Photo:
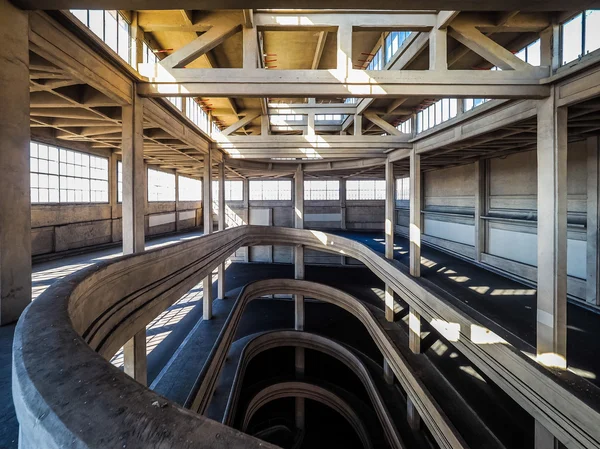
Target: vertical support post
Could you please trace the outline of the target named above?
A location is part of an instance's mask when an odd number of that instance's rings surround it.
[[[410,190],[409,194],[410,212],[410,228],[409,232],[410,238],[410,274],[415,277],[420,277],[421,271],[421,266],[420,262],[421,256],[421,192],[421,184],[420,156],[412,149],[410,156]]]
[[[315,113],[316,112],[312,111],[308,113],[307,118],[307,124],[306,135],[310,136],[314,136],[316,134],[315,127]]]
[[[138,68],[138,64],[143,63],[143,30],[139,26],[139,14],[137,11],[133,11],[132,15],[132,19],[131,28],[133,48],[132,49],[132,60],[134,63],[134,67]]]
[[[383,367],[383,371],[384,379],[388,385],[393,385],[395,376],[387,359],[384,359]]]
[[[256,28],[251,28],[243,27],[243,69],[256,69],[258,62],[258,43],[256,31]]]
[[[226,226],[225,221],[225,212],[226,208],[225,199],[225,164],[223,160],[219,164],[219,194],[218,203],[219,207],[218,212],[218,230],[221,231],[225,230]],[[218,268],[218,296],[221,300],[225,298],[225,263],[221,263]]]
[[[340,205],[341,219],[340,228],[345,231],[346,227],[346,178],[340,178],[339,182],[340,188],[339,193],[340,197]]]
[[[420,430],[421,422],[420,416],[413,403],[411,399],[407,397],[407,420],[410,428],[414,431]]]
[[[244,177],[243,181],[243,218],[244,224],[248,225],[250,217],[249,198],[249,179]],[[245,247],[244,262],[249,263],[249,247]]]
[[[412,352],[417,354],[421,352],[421,317],[419,313],[411,306],[409,306],[409,348]]]
[[[301,164],[298,167],[295,176],[294,194],[295,196],[294,206],[295,204],[295,228],[300,229],[304,229],[304,175]],[[295,248],[294,262],[295,270],[295,279],[304,279],[305,270],[304,263],[304,247],[298,244]],[[304,295],[294,295],[295,303],[295,326],[297,330],[304,330]]]
[[[393,162],[387,159],[385,165],[386,192],[385,207],[385,258],[394,260],[394,246],[396,202],[395,193],[395,186],[394,167]],[[394,294],[391,286],[386,284],[385,289],[385,316],[387,321],[394,322]]]
[[[123,186],[122,215],[123,253],[128,254],[143,252],[145,248],[145,210],[147,186],[143,156],[143,100],[134,92],[131,105],[122,107],[122,182]],[[147,369],[146,354],[146,332],[144,328],[124,345],[124,360],[125,372],[141,383],[146,384]]]
[[[31,231],[30,178],[30,148],[29,107],[30,103],[29,80],[29,34],[28,14],[11,5],[7,0],[0,0],[0,36],[5,44],[0,49],[0,57],[2,61],[0,81],[0,99],[2,103],[0,110],[0,201],[0,325],[8,324],[17,320],[31,300]]]
[[[586,265],[587,269],[586,284],[586,301],[590,304],[595,305],[600,304],[598,296],[600,275],[598,227],[600,223],[599,198],[600,157],[599,159],[600,141],[597,135],[586,139],[587,153],[587,236]]]
[[[212,234],[213,226],[212,195],[212,166],[211,149],[209,148],[208,152],[204,157],[203,190],[203,203],[204,225],[204,235]],[[212,273],[209,273],[203,280],[203,319],[208,320],[212,319],[212,303],[213,299],[212,294]]]
[[[447,56],[447,30],[435,27],[430,31],[429,38],[429,70],[443,71],[448,69]]]
[[[143,100],[134,93],[132,105],[124,106],[122,110],[122,182],[123,186],[122,217],[123,249],[124,254],[143,252],[145,248],[145,194],[147,187],[145,180],[145,169],[143,155]]]
[[[556,90],[553,87],[549,98],[538,101],[537,112],[537,134],[538,188],[537,192],[538,206],[538,222],[537,237],[538,241],[537,306],[537,357],[541,363],[551,366],[566,368],[567,256],[567,108],[556,107]]]
[[[147,385],[147,368],[146,345],[146,329],[144,329],[135,334],[133,338],[126,342],[123,348],[124,360],[124,372],[143,385]]]
[[[340,71],[342,76],[347,76],[352,68],[352,25],[348,24],[340,24],[338,28],[337,39],[337,70]]]
[[[482,253],[485,252],[485,221],[481,218],[486,212],[486,197],[487,193],[486,184],[486,164],[485,160],[479,160],[475,162],[474,172],[475,171],[474,219],[475,261],[480,262]]]
[[[534,449],[559,449],[558,441],[553,434],[549,432],[543,424],[536,420],[535,422],[534,441]]]
[[[175,225],[176,231],[179,231],[180,226],[179,213],[179,207],[180,209],[179,200],[179,177],[178,173],[175,173]]]
[[[561,64],[560,57],[560,26],[557,24],[552,24],[540,33],[541,47],[541,58],[540,62],[541,66],[550,67],[551,73],[555,73]]]
[[[354,117],[354,134],[355,136],[362,135],[363,121],[363,116],[360,114],[355,114]]]

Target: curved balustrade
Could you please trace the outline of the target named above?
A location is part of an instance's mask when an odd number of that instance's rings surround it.
[[[350,239],[315,231],[274,227],[240,226],[182,243],[108,261],[83,270],[55,284],[25,310],[15,331],[13,358],[13,395],[18,418],[21,426],[22,448],[87,447],[118,447],[126,439],[129,447],[162,447],[169,443],[179,447],[223,447],[232,443],[222,440],[242,438],[244,447],[253,447],[261,442],[192,414],[166,401],[130,379],[106,362],[124,344],[240,247],[259,245],[303,245],[312,249],[346,255],[362,262],[416,310],[423,318],[432,323],[454,323],[460,329],[453,344],[493,381],[568,447],[581,449],[600,448],[600,414],[561,385],[551,373],[508,344],[498,343],[487,344],[471,337],[471,329],[478,328],[479,323],[429,290],[372,250]],[[161,400],[167,407],[152,407],[152,403]]]
[[[244,417],[242,428],[245,431],[255,413],[265,405],[274,400],[291,397],[298,397],[315,401],[327,406],[334,410],[346,419],[355,431],[365,449],[372,449],[373,447],[367,431],[364,426],[362,421],[352,407],[337,395],[329,390],[319,386],[304,382],[283,382],[267,387],[259,392],[251,399]]]
[[[344,346],[332,340],[319,335],[307,332],[292,330],[282,330],[262,333],[248,341],[243,350],[240,358],[223,420],[225,424],[232,425],[241,391],[242,382],[248,365],[254,357],[264,351],[278,347],[292,346],[319,351],[339,360],[355,373],[362,383],[372,403],[390,446],[394,448],[405,448],[399,433],[391,418],[379,391],[376,387],[371,375],[361,360]]]

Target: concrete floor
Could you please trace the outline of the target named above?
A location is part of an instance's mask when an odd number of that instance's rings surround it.
[[[474,315],[509,341],[527,351],[531,351],[535,342],[535,312],[536,290],[434,249],[424,247],[421,254],[428,261],[422,268],[423,280],[461,308]],[[201,283],[155,320],[148,328],[148,354],[149,383],[157,376],[202,315],[202,288]],[[574,372],[597,384],[600,373],[600,359],[594,356],[600,349],[600,341],[593,337],[594,331],[600,324],[600,315],[570,303],[568,313],[568,348],[569,364]],[[11,398],[11,350],[14,325],[0,328],[0,449],[17,448],[18,427]],[[383,300],[383,284],[366,269],[361,269],[361,276],[340,276],[337,271],[357,268],[337,268],[307,267],[307,279],[335,286],[380,307]],[[34,299],[56,280],[99,261],[120,256],[120,249],[112,248],[37,264],[33,268],[33,293]],[[290,265],[233,264],[226,269],[227,290],[232,294],[248,282],[265,277],[291,277],[294,271]],[[383,233],[342,232],[344,236],[355,239],[382,253],[384,249]],[[161,238],[148,242],[149,247],[164,246],[202,235],[199,231]],[[408,240],[397,236],[395,243],[395,258],[402,264],[408,264]],[[113,362],[118,366],[122,361],[118,353]]]
[[[428,285],[464,311],[477,319],[516,347],[527,353],[535,354],[536,334],[536,311],[537,289],[530,287],[438,250],[425,246],[422,249],[422,278]],[[567,356],[569,371],[600,387],[600,358],[596,356],[600,351],[600,340],[596,335],[600,327],[600,315],[574,303],[569,303],[567,314]],[[384,254],[384,233],[335,232],[358,241]],[[407,238],[395,236],[394,258],[406,267],[409,262],[409,243]],[[588,394],[582,386],[584,395]]]

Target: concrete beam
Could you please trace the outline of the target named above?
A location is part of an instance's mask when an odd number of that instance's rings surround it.
[[[242,30],[242,24],[232,21],[223,19],[215,24],[210,30],[200,36],[190,43],[179,49],[161,61],[161,64],[169,68],[182,68],[208,52],[222,43],[230,37]]]
[[[8,324],[16,321],[31,300],[31,234],[30,185],[29,72],[28,15],[14,7],[6,0],[0,0],[0,39],[7,44],[0,47],[0,58],[3,62],[0,71],[0,124],[0,174],[0,275],[0,325]]]
[[[255,111],[255,112],[247,114],[244,118],[231,125],[221,132],[223,136],[227,136],[245,126],[261,115],[261,111]]]
[[[408,0],[397,3],[391,3],[386,0],[374,0],[367,5],[361,0],[349,0],[342,3],[334,0],[298,0],[293,7],[297,9],[305,9],[364,10],[366,6],[373,10],[389,10],[412,11],[438,10],[477,11],[507,11],[511,10],[534,11],[573,11],[585,9],[590,7],[590,0],[575,0],[567,3],[562,0],[553,0],[529,2],[524,2],[520,0],[494,0],[483,2],[472,0]],[[60,10],[69,9],[112,9],[135,10],[140,8],[139,0],[15,0],[15,4],[24,9]],[[162,0],[144,0],[143,8],[149,10],[164,10],[187,9],[210,10],[215,8],[215,3],[207,0],[176,0],[166,3]],[[249,1],[233,0],[223,0],[218,6],[222,9],[278,9],[282,6],[279,0],[253,0]]]
[[[405,135],[401,131],[374,113],[367,112],[363,114],[366,118],[383,131],[390,135],[401,136]]]
[[[529,70],[491,71],[463,70],[442,71],[430,70],[382,71],[367,71],[350,69],[349,46],[338,49],[338,70],[273,70],[267,71],[260,69],[172,69],[167,71],[162,66],[154,64],[142,64],[140,69],[150,82],[139,84],[139,94],[150,97],[198,97],[295,97],[304,98],[308,95],[315,97],[362,97],[369,98],[392,97],[428,97],[443,98],[466,97],[505,98],[546,98],[549,94],[549,86],[540,85],[540,80],[549,75],[549,68],[535,67]]]

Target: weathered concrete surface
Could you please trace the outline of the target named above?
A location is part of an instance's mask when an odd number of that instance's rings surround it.
[[[0,0],[0,38],[3,44],[0,50],[0,62],[2,69],[0,82],[0,172],[0,325],[11,323],[17,320],[23,310],[31,300],[31,234],[29,155],[29,70],[28,15],[10,4],[7,0]]]

